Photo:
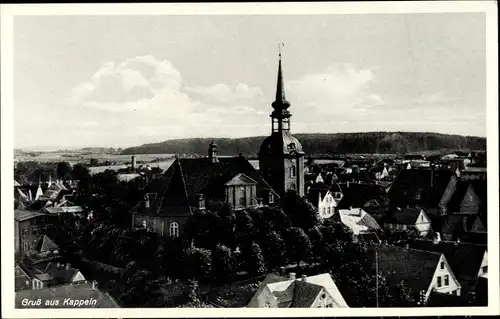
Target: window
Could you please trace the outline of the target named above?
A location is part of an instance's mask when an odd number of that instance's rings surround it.
[[[171,222],[169,228],[169,235],[172,237],[178,237],[179,235],[179,224],[175,222]]]
[[[291,183],[293,184],[290,184],[290,189],[292,190],[296,190],[296,186],[295,183]]]
[[[415,201],[416,200],[420,200],[421,198],[421,197],[420,193],[416,193],[414,196]]]
[[[292,177],[292,178],[296,176],[296,170],[295,166],[291,166],[290,169],[290,177]]]
[[[332,213],[331,212],[331,207],[328,207],[327,210],[328,214]]]
[[[239,191],[240,193],[239,202],[240,200],[240,205],[242,206],[246,206],[246,192],[244,187],[241,187]]]
[[[445,275],[444,278],[444,286],[449,286],[449,275]]]
[[[274,197],[272,193],[270,191],[269,196],[269,204],[275,203],[274,202]]]
[[[28,231],[29,233],[28,228],[24,228],[23,230],[22,228],[22,236],[24,237],[28,236]]]
[[[145,229],[147,229],[147,222],[145,219],[142,223],[142,227]]]
[[[485,273],[485,275],[488,271],[488,266],[483,266],[482,269],[483,273]]]
[[[28,251],[29,249],[29,245],[26,241],[25,243],[24,241],[23,246],[24,251]]]
[[[439,275],[437,278],[437,287],[441,287],[442,285],[442,279]]]
[[[440,264],[440,268],[442,269],[446,268],[444,267],[445,265],[443,260]]]
[[[321,299],[325,299],[326,298],[326,294],[324,292],[321,296]]]
[[[270,303],[266,302],[264,305],[264,307],[269,308],[271,307]]]
[[[199,209],[201,210],[205,209],[205,198],[202,197],[204,196],[200,196],[198,200],[199,205]]]
[[[333,308],[333,304],[331,303],[329,303],[325,306],[328,308]]]
[[[323,215],[326,215],[326,208],[324,207],[323,206],[322,211]]]

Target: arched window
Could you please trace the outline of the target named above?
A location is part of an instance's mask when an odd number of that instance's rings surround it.
[[[240,195],[239,198],[239,202],[241,206],[246,206],[247,203],[246,198],[246,191],[245,187],[241,187],[239,190]]]
[[[175,222],[171,222],[169,228],[169,235],[172,237],[178,237],[179,235],[179,224]]]
[[[295,166],[291,166],[290,169],[290,177],[292,177],[292,178],[296,176],[296,170]]]

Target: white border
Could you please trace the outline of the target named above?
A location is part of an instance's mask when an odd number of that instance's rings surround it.
[[[66,318],[83,316],[88,318],[109,317],[135,318],[148,317],[248,317],[271,316],[281,317],[324,316],[356,316],[473,315],[499,314],[499,264],[494,261],[499,261],[498,168],[498,36],[497,29],[498,21],[496,1],[429,1],[427,2],[387,2],[303,3],[241,3],[229,4],[215,3],[193,4],[51,4],[1,5],[1,145],[3,146],[1,155],[2,219],[2,316],[12,318]],[[14,309],[14,278],[13,274],[14,254],[12,219],[13,211],[12,201],[13,175],[13,17],[19,15],[208,15],[236,15],[259,14],[263,15],[306,14],[432,13],[433,12],[486,12],[487,48],[487,120],[488,178],[489,270],[489,307],[467,308],[394,308],[366,309],[360,308],[338,309],[214,309],[150,308],[130,309]]]

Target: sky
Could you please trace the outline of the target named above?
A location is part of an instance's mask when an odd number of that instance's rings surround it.
[[[484,13],[423,13],[416,14],[264,15],[216,16],[211,15],[99,16],[19,16],[14,19],[14,141],[16,148],[76,148],[88,146],[127,147],[179,138],[202,137],[240,137],[269,135],[271,128],[270,111],[275,94],[279,43],[284,43],[282,58],[286,95],[290,105],[292,133],[318,133],[396,131],[432,132],[480,136],[486,136],[486,38]]]

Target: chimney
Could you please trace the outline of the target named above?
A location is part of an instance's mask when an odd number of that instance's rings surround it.
[[[301,274],[301,277],[302,281],[307,282],[307,276],[303,274],[302,276]]]
[[[133,155],[131,158],[131,168],[133,172],[135,172],[136,166],[136,157]]]
[[[285,267],[280,267],[280,275],[283,276],[285,275]]]
[[[353,206],[349,206],[349,210],[353,211],[351,210],[353,210]]]
[[[292,272],[290,273],[289,274],[289,279],[291,280],[295,280],[296,278],[296,273]]]
[[[66,270],[69,270],[71,268],[71,264],[69,263],[67,263],[66,266]]]
[[[212,141],[209,146],[209,151],[208,156],[211,163],[216,163],[218,162],[217,149],[217,145]]]

